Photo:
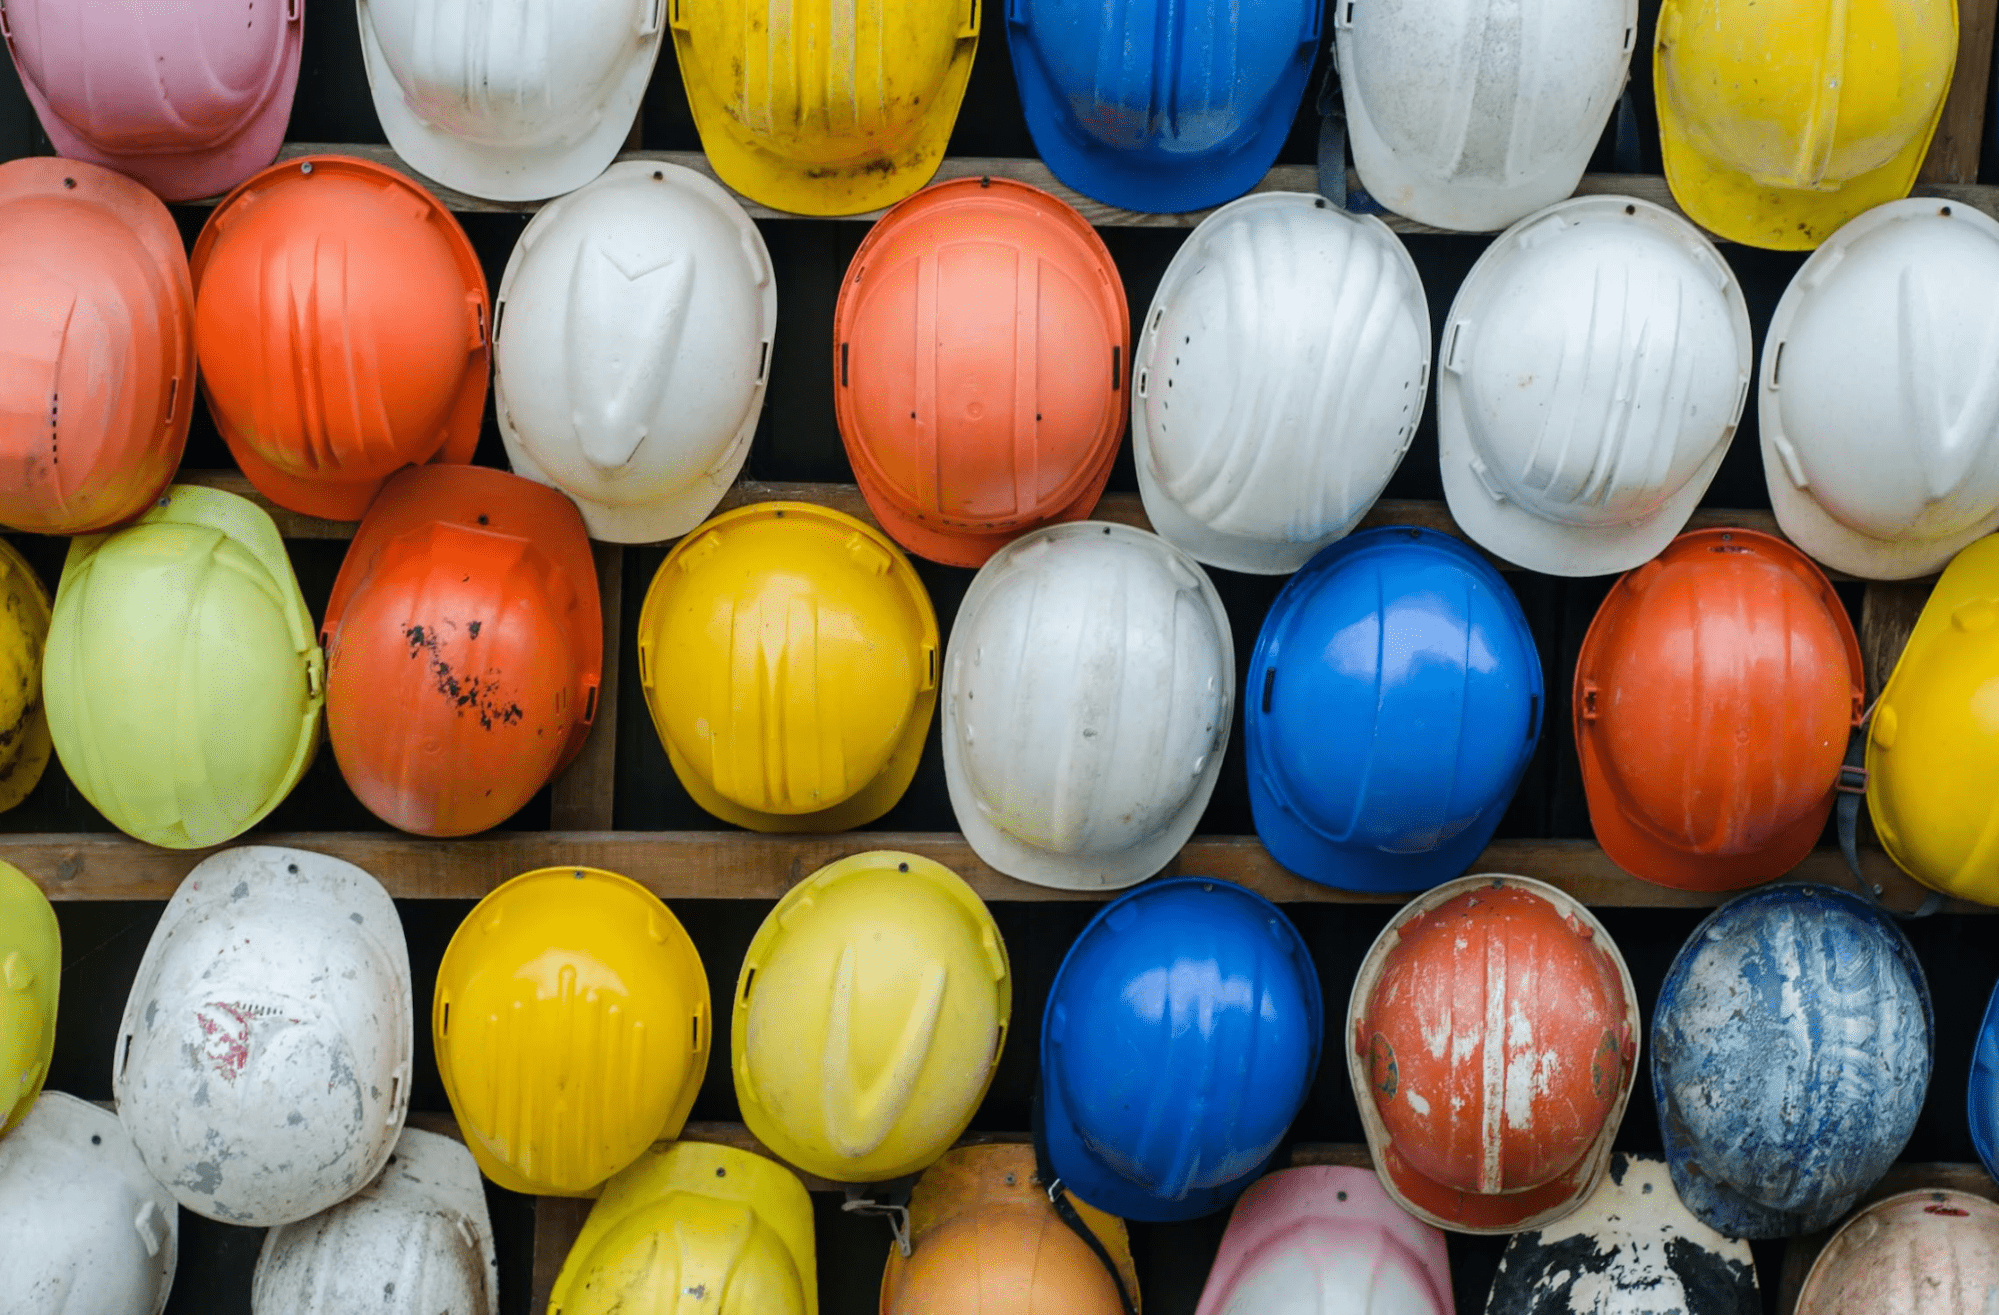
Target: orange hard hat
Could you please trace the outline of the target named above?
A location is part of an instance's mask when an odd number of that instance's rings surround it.
[[[0,164],[0,389],[0,525],[39,534],[79,534],[107,529],[142,513],[167,486],[181,459],[192,409],[195,374],[192,289],[179,233],[166,207],[144,187],[118,173],[80,160],[23,158]]]
[[[1640,1019],[1631,975],[1610,936],[1582,904],[1550,885],[1520,877],[1485,874],[1448,882],[1414,899],[1383,931],[1364,960],[1349,1004],[1349,1073],[1377,1171],[1385,1189],[1411,1214],[1444,1229],[1475,1234],[1539,1228],[1578,1208],[1602,1178],[1629,1094],[1638,1058]]]
[[[919,1178],[910,1201],[910,1256],[891,1246],[880,1293],[880,1315],[1121,1315],[1117,1283],[1089,1246],[1060,1219],[1037,1175],[1032,1146],[993,1144],[961,1148],[947,1153]],[[1137,1278],[1123,1222],[1069,1196],[1068,1201],[1102,1245],[1136,1305]]]
[[[578,753],[595,715],[603,650],[597,575],[580,513],[560,491],[505,472],[472,466],[423,466],[391,475],[360,526],[334,584],[321,637],[327,653],[327,711],[330,740],[343,775],[359,799],[376,815],[404,830],[431,836],[463,836],[501,824]]]
[[[1781,539],[1753,531],[1716,529],[1682,534],[1657,558],[1625,574],[1607,595],[1582,644],[1573,687],[1574,728],[1592,825],[1608,858],[1644,880],[1688,890],[1723,891],[1774,879],[1797,865],[1816,844],[1828,816],[1851,732],[1863,716],[1863,670],[1855,630],[1826,577],[1802,552]]]
[[[359,159],[316,155],[273,165],[239,186],[212,214],[195,245],[191,263],[196,299],[195,336],[210,409],[235,459],[258,491],[282,507],[331,520],[359,520],[389,474],[414,463],[471,461],[478,439],[489,370],[489,307],[483,269],[461,226],[436,198],[400,173]]]
[[[1105,487],[1127,417],[1128,313],[1122,282],[1106,247],[1084,218],[1059,199],[1030,185],[998,179],[964,179],[930,187],[895,206],[873,228],[854,257],[839,294],[835,327],[836,417],[859,487],[885,531],[910,552],[949,565],[978,567],[1010,539],[1050,523],[1087,518]]]

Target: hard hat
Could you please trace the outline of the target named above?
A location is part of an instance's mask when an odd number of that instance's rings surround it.
[[[284,508],[332,520],[358,521],[388,475],[407,465],[433,461],[468,463],[476,448],[489,369],[487,287],[476,253],[458,222],[437,199],[393,169],[345,156],[313,156],[272,166],[250,179],[218,206],[202,230],[191,259],[202,382],[214,420],[237,463],[259,492]]]
[[[179,233],[166,207],[138,184],[116,173],[77,161],[31,157],[0,163],[0,298],[9,310],[0,320],[0,353],[9,363],[0,380],[0,525],[35,533],[76,534],[100,530],[134,518],[158,497],[182,459],[195,393],[193,295]],[[54,0],[51,12],[78,0]]]
[[[1863,1311],[1876,1315],[1973,1315],[1999,1307],[1999,1206],[1970,1192],[1930,1189],[1892,1195],[1867,1207],[1845,1223],[1820,1252],[1797,1295],[1795,1315],[1846,1315]]]
[[[1429,315],[1417,268],[1399,239],[1377,218],[1351,216],[1320,197],[1296,193],[1261,193],[1230,203],[1202,222],[1175,255],[1155,294],[1135,362],[1132,432],[1140,494],[1155,531],[1206,564],[1257,574],[1287,574],[1352,529],[1373,504],[1402,460],[1423,410],[1430,365]]]
[[[12,545],[0,539],[0,812],[15,807],[33,791],[45,770],[52,749],[41,688],[43,658],[51,622],[51,598],[31,566]]]
[[[1873,206],[1908,195],[1941,115],[1957,56],[1956,0],[1884,0],[1880,3],[1827,5],[1821,0],[1664,0],[1657,22],[1652,75],[1666,176],[1676,203],[1695,221],[1722,238],[1759,247],[1793,250],[1812,249],[1847,221]]]
[[[1124,1222],[1077,1201],[1073,1208],[1108,1258],[1109,1268],[1059,1216],[1046,1186],[1037,1180],[1034,1150],[1026,1145],[973,1145],[949,1151],[917,1181],[910,1204],[911,1255],[891,1248],[882,1280],[879,1311],[889,1315],[1122,1315],[1118,1284],[1136,1295],[1138,1282]]]
[[[877,851],[850,856],[821,869],[788,891],[761,925],[742,962],[733,1005],[731,1045],[735,1090],[746,1126],[772,1152],[804,1171],[843,1183],[879,1182],[918,1172],[936,1160],[968,1126],[996,1071],[1010,1020],[1011,978],[1005,945],[990,912],[967,884],[942,865],[912,854]]]
[[[599,176],[622,148],[636,119],[662,43],[664,0],[534,0],[498,5],[451,0],[359,0],[360,45],[375,109],[390,146],[416,170],[459,192],[502,201],[531,201],[571,192]]]
[[[733,197],[700,173],[668,163],[633,161],[614,165],[598,181],[543,208],[527,226],[508,261],[495,308],[495,411],[510,463],[519,475],[559,488],[575,501],[593,537],[616,542],[654,542],[683,536],[714,510],[743,467],[763,406],[777,312],[777,286],[763,237]]]
[[[1800,547],[1831,567],[1866,578],[1901,579],[1936,573],[1959,549],[1999,527],[1999,401],[1991,400],[1999,338],[1991,308],[1999,296],[1999,223],[1965,204],[1913,199],[1879,206],[1840,228],[1801,267],[1778,304],[1765,344],[1759,396],[1760,438],[1766,485],[1780,526]]]
[[[72,540],[59,584],[44,658],[43,693],[53,744],[73,785],[114,824],[147,843],[178,849],[201,848],[231,840],[267,816],[303,777],[318,747],[325,661],[281,537],[269,516],[249,500],[215,489],[175,485],[131,527]]]
[[[579,867],[542,869],[519,875],[488,894],[460,925],[442,959],[433,1003],[432,1031],[441,1079],[464,1138],[485,1176],[506,1190],[534,1195],[586,1196],[655,1142],[679,1136],[706,1070],[712,1033],[707,980],[697,949],[669,908],[640,884],[615,873]]]
[[[818,1294],[812,1205],[803,1186],[791,1171],[759,1155],[721,1145],[677,1142],[652,1146],[606,1184],[564,1262],[551,1293],[548,1315],[624,1315],[689,1307],[710,1315],[818,1315]]]
[[[1719,908],[1699,925],[1673,961],[1660,990],[1652,1031],[1652,1080],[1666,1157],[1677,1193],[1698,1218],[1727,1236],[1751,1239],[1793,1236],[1822,1229],[1847,1212],[1896,1160],[1915,1126],[1929,1081],[1934,1030],[1928,986],[1911,946],[1886,913],[1852,893],[1820,885],[1781,884],[1750,892]]]
[[[1855,629],[1832,586],[1801,552],[1777,537],[1739,529],[1683,533],[1658,557],[1624,576],[1608,593],[1582,644],[1574,677],[1574,731],[1594,832],[1611,862],[1649,882],[1691,890],[1726,890],[1770,880],[1797,866],[1824,831],[1850,738],[1864,708],[1864,673]]]
[[[251,1298],[252,1315],[303,1315],[307,1312],[366,1311],[374,1315],[498,1315],[499,1280],[495,1244],[479,1170],[464,1146],[448,1137],[405,1127],[379,1178],[346,1201],[303,1221],[274,1228],[265,1235],[255,1268]]]
[[[760,205],[804,215],[853,215],[893,205],[927,183],[941,162],[963,98],[979,36],[979,0],[893,0],[863,4],[794,0],[776,8],[761,0],[675,0],[669,18],[686,95],[708,161],[722,181]]]
[[[115,1114],[67,1094],[50,1091],[43,1096],[19,1127],[0,1141],[0,1255],[0,1315],[162,1315],[175,1276],[178,1248],[178,1211],[173,1196],[149,1175]]]
[[[1267,614],[1248,668],[1245,730],[1250,800],[1259,837],[1276,861],[1311,880],[1350,890],[1415,891],[1465,872],[1489,843],[1541,738],[1543,673],[1528,622],[1508,584],[1477,552],[1453,537],[1426,529],[1390,527],[1365,531],[1326,548],[1286,584]]]
[[[1318,976],[1303,939],[1280,909],[1249,890],[1219,879],[1188,877],[1152,881],[1109,904],[1094,917],[1066,954],[1049,992],[1041,1037],[1038,1128],[1052,1171],[1076,1198],[1123,1218],[1155,1223],[1188,1220],[1223,1209],[1263,1170],[1300,1109],[1318,1068],[1324,1013]]]
[[[1587,1315],[1760,1315],[1763,1310],[1750,1246],[1722,1235],[1693,1216],[1676,1196],[1663,1160],[1614,1152],[1606,1176],[1580,1208],[1554,1224],[1510,1237],[1484,1308],[1486,1315],[1555,1315],[1573,1311]]]
[[[967,179],[936,185],[900,204],[868,232],[842,283],[835,316],[835,409],[838,426],[860,490],[886,532],[912,553],[950,565],[978,567],[1011,538],[1046,524],[1083,519],[1093,510],[1108,480],[1125,423],[1129,328],[1123,283],[1103,242],[1081,215],[1047,192],[1005,179]]]
[[[1383,207],[1427,225],[1462,231],[1494,231],[1574,193],[1624,86],[1638,24],[1638,0],[1550,0],[1524,5],[1485,0],[1370,0],[1334,7],[1334,48],[1354,164],[1366,191]]]
[[[12,0],[1,26],[25,92],[57,154],[120,171],[168,202],[184,202],[225,192],[274,159],[283,141],[299,74],[303,29],[303,0],[259,6],[204,0],[165,5],[130,5],[101,0]]]
[[[1122,210],[1184,212],[1217,206],[1250,191],[1272,166],[1293,125],[1322,31],[1319,0],[1263,0],[1255,4],[1137,0],[1112,6],[1079,5],[1060,0],[1013,0],[1006,7],[1008,41],[1024,115],[1037,152],[1065,185]]]
[[[1381,1184],[1406,1210],[1439,1227],[1462,1233],[1504,1233],[1544,1227],[1577,1210],[1603,1178],[1633,1082],[1640,1045],[1640,1018],[1634,985],[1616,944],[1586,907],[1556,887],[1515,875],[1483,874],[1454,880],[1417,897],[1384,928],[1364,959],[1349,1001],[1346,1063]]]
[[[1750,379],[1751,331],[1741,286],[1709,240],[1689,224],[1657,205],[1627,197],[1593,196],[1567,200],[1520,221],[1488,247],[1460,287],[1445,324],[1439,358],[1438,429],[1444,490],[1456,522],[1482,547],[1530,571],[1582,577],[1628,570],[1655,556],[1680,531],[1719,467],[1740,415]]]
[[[1084,522],[1052,527],[1015,541],[982,568],[962,599],[947,656],[942,735],[946,783],[956,820],[979,859],[1011,877],[1056,889],[1111,889],[1133,885],[1160,871],[1189,839],[1212,794],[1234,714],[1235,662],[1229,618],[1207,574],[1189,557],[1158,536],[1122,525]]]
[[[867,824],[894,807],[914,776],[936,703],[938,631],[927,590],[905,557],[887,537],[843,513],[806,503],[768,502],[723,513],[674,546],[648,588],[639,623],[640,680],[655,728],[681,785],[707,812],[737,825],[764,832],[831,832]]]
[[[196,864],[169,901],[145,951],[125,1006],[113,1057],[112,1082],[120,1119],[149,1171],[190,1211],[220,1222],[258,1227],[290,1223],[327,1209],[366,1187],[388,1160],[406,1117],[414,1053],[411,975],[403,932],[393,901],[373,876],[346,861],[298,849],[249,845],[220,852]]]
[[[1970,1133],[1979,1158],[1991,1175],[1999,1177],[1999,1127],[1999,987],[1995,987],[1993,995],[1989,997],[1974,1051],[1970,1077],[1967,1088],[1967,1110]]]
[[[34,1105],[42,1089],[53,1052],[62,964],[60,927],[52,907],[37,885],[11,864],[0,862],[0,1138],[21,1123]]]
[[[580,751],[597,708],[603,635],[596,573],[586,532],[574,506],[557,491],[503,472],[480,467],[443,465],[407,468],[390,477],[361,524],[333,586],[322,634],[327,656],[328,736],[348,785],[373,813],[401,829],[432,836],[459,836],[504,823]]]
[[[1276,1171],[1251,1184],[1234,1208],[1195,1315],[1261,1315],[1266,1312],[1319,1312],[1346,1315],[1451,1315],[1455,1309],[1445,1235],[1399,1208],[1366,1168],[1315,1166]]]

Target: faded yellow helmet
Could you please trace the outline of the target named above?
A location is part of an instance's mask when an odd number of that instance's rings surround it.
[[[1010,1020],[1011,980],[1005,946],[989,911],[970,887],[944,866],[913,854],[879,851],[850,856],[823,868],[789,891],[763,923],[744,958],[736,990],[731,1037],[735,1089],[746,1125],[772,1152],[809,1173],[846,1183],[883,1181],[919,1171],[938,1158],[963,1132],[993,1079]]]
[[[34,789],[46,767],[52,749],[42,695],[42,663],[51,620],[51,601],[38,576],[13,546],[0,539],[0,812],[15,807]]]
[[[1992,786],[1999,777],[1999,534],[1979,539],[1959,552],[1940,577],[1879,699],[1868,733],[1866,798],[1876,832],[1890,857],[1915,880],[1936,891],[1989,905],[1999,905],[1999,795]]]
[[[439,1073],[465,1140],[484,1175],[503,1188],[524,1194],[586,1196],[640,1156],[652,1142],[679,1136],[707,1068],[711,1031],[707,977],[694,944],[667,906],[637,882],[609,871],[575,867],[542,869],[517,876],[488,894],[458,927],[441,961],[433,1003],[433,1038]]]
[[[651,582],[641,614],[638,639],[641,684],[653,722],[679,781],[704,809],[727,822],[764,832],[828,832],[873,822],[899,800],[915,772],[937,700],[938,627],[926,590],[907,559],[886,536],[850,516],[811,504],[772,502],[741,508],[711,519],[675,546]]]
[[[203,848],[233,839],[281,803],[307,769],[317,748],[324,694],[324,658],[281,538],[271,518],[251,501],[219,490],[176,485],[126,529],[73,539],[59,583],[44,661],[43,689],[54,746],[76,788],[117,827],[142,841],[169,848]]]
[[[675,0],[669,7],[676,51],[688,99],[708,160],[723,181],[752,200],[777,209],[807,215],[849,215],[888,207],[927,185],[941,161],[965,92],[979,33],[980,0],[796,0],[780,6],[761,0]]]
[[[1691,218],[1724,239],[1775,249],[1812,249],[1865,209],[1908,195],[1940,117],[1957,56],[1955,0],[1664,0],[1655,34],[1654,84],[1666,175],[1674,198]]]
[[[696,1309],[707,1315],[818,1315],[813,1209],[802,1183],[789,1170],[763,1157],[727,1146],[679,1142],[654,1146],[607,1183],[563,1265],[551,1293],[549,1315],[649,1315]]]
[[[61,969],[61,937],[55,913],[38,886],[12,865],[0,861],[0,1137],[24,1120],[42,1089],[53,1050]]]

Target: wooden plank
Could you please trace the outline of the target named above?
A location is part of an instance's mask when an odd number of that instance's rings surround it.
[[[539,1197],[535,1199],[533,1246],[531,1261],[529,1312],[547,1312],[556,1280],[567,1257],[582,1229],[594,1201],[585,1198]]]
[[[1867,674],[1866,695],[1869,706],[1879,697],[1936,582],[1935,577],[1911,581],[1873,582],[1867,585],[1863,598],[1859,636],[1864,668]]]
[[[1020,902],[1103,902],[1120,892],[1059,890],[1014,880],[984,865],[956,833],[875,833],[781,836],[719,831],[494,833],[465,839],[437,840],[392,833],[309,833],[247,836],[244,842],[285,845],[343,857],[377,876],[394,898],[475,900],[518,873],[544,867],[590,866],[625,873],[666,899],[777,899],[794,884],[835,859],[875,849],[902,850],[934,859],[957,871],[986,900]],[[0,836],[0,857],[26,872],[54,900],[165,900],[206,852],[157,849],[120,836],[64,834]],[[1642,882],[1617,869],[1592,841],[1514,839],[1491,844],[1471,870],[1513,873],[1549,881],[1591,906],[1704,908],[1720,904],[1728,894],[1677,890]],[[1254,836],[1208,836],[1193,839],[1163,873],[1218,877],[1242,884],[1279,903],[1400,905],[1408,896],[1343,891],[1304,880],[1277,866]],[[1893,907],[1914,908],[1923,893],[1877,849],[1862,854],[1868,878],[1884,887]],[[1837,849],[1822,849],[1808,856],[1791,877],[1840,885],[1850,882]],[[1952,900],[1945,907],[1951,912],[1988,912],[1985,907]]]
[[[596,713],[582,752],[553,783],[550,828],[560,831],[609,831],[613,825],[619,672],[622,650],[622,585],[623,545],[593,542],[593,557],[598,581],[603,630],[603,653]]]
[[[1999,1201],[1999,1186],[1981,1165],[1960,1163],[1902,1163],[1893,1166],[1881,1181],[1861,1197],[1861,1206],[1904,1192],[1937,1189],[1955,1191]],[[1777,1315],[1794,1315],[1800,1291],[1816,1259],[1838,1226],[1791,1240],[1787,1245],[1778,1287]]]
[[[1995,16],[1999,14],[1999,0],[1957,0],[1958,50],[1951,86],[1934,136],[1918,176],[1925,183],[1976,184],[1979,167],[1994,43]]]

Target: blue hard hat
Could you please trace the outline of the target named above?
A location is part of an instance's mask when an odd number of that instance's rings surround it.
[[[1245,724],[1250,796],[1257,833],[1276,861],[1307,879],[1346,889],[1391,892],[1421,890],[1464,873],[1490,840],[1540,739],[1543,699],[1541,663],[1523,611],[1504,579],[1478,553],[1453,537],[1420,528],[1388,527],[1358,533],[1324,548],[1289,581],[1268,612],[1248,668]]]
[[[1059,180],[1090,197],[1127,210],[1173,213],[1217,206],[1249,191],[1271,167],[1293,124],[1317,49],[1321,0],[1262,0],[1250,5],[1215,0],[1129,0],[1110,6],[1069,0],[1007,0],[1007,32],[1025,117],[1037,150]]]
[[[1727,1236],[1750,1239],[1794,1236],[1827,1227],[1883,1176],[1906,1146],[1923,1104],[1932,1068],[1934,1023],[1927,980],[1905,935],[1882,909],[1851,893],[1821,884],[1781,884],[1758,889],[1719,908],[1702,922],[1676,956],[1661,987],[1652,1030],[1652,1076],[1666,1158],[1677,1193],[1696,1217]]]
[[[1979,1158],[1991,1175],[1999,1179],[1999,987],[1995,987],[1985,1012],[1974,1054],[1967,1095],[1968,1116],[1972,1138]]]
[[[1053,1172],[1072,1195],[1121,1218],[1151,1222],[1185,1221],[1225,1208],[1262,1172],[1304,1101],[1317,1069],[1324,1029],[1320,984],[1306,945],[1287,917],[1263,897],[1229,882],[1198,877],[1149,882],[1103,908],[1071,947],[1052,985],[1043,1021],[1037,1134]]]

